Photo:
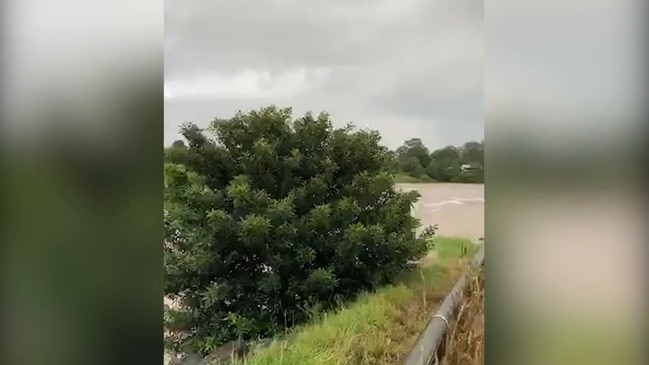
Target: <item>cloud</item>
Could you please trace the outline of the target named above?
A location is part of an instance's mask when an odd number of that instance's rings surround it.
[[[342,125],[350,121],[379,130],[386,145],[395,148],[408,138],[419,137],[432,148],[484,138],[483,105],[483,3],[475,0],[449,0],[433,2],[422,0],[296,1],[285,0],[251,1],[167,0],[165,16],[165,145],[178,137],[178,125],[187,120],[204,126],[215,117],[229,117],[239,110],[249,110],[272,104],[293,107],[295,113],[329,111],[335,124]]]
[[[173,78],[165,81],[164,95],[166,99],[184,99],[237,98],[246,98],[291,97],[308,92],[317,88],[325,82],[328,76],[328,70],[324,68],[305,68],[301,67],[274,74],[268,71],[262,71],[251,69],[245,69],[230,75],[217,73],[207,74],[184,78]]]

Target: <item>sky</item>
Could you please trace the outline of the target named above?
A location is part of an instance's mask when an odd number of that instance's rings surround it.
[[[484,42],[483,2],[475,0],[226,0],[165,0],[165,109],[164,144],[169,145],[178,138],[179,124],[191,121],[204,128],[215,118],[228,118],[239,110],[245,111],[273,104],[279,107],[292,107],[296,118],[308,111],[327,111],[337,127],[352,122],[358,127],[379,130],[384,145],[394,149],[410,138],[419,138],[432,149],[484,138],[483,96]]]

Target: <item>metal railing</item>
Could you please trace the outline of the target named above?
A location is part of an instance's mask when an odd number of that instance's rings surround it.
[[[425,329],[418,339],[415,345],[407,356],[404,365],[436,365],[440,363],[437,355],[444,346],[445,337],[448,332],[450,325],[454,321],[455,310],[466,292],[470,281],[471,270],[476,267],[482,267],[484,264],[484,245],[483,243],[475,256],[470,269],[465,272],[455,285],[451,291],[446,297],[438,310],[433,316]]]

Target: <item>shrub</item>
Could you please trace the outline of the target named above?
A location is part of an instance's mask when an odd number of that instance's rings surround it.
[[[469,171],[461,172],[459,174],[450,179],[451,182],[466,183],[483,183],[484,181],[482,174],[482,170],[473,170]]]
[[[167,313],[167,327],[171,334],[167,345],[177,351],[209,352],[228,340],[271,335],[282,329],[306,321],[311,307],[327,309],[358,294],[389,282],[413,260],[421,258],[426,252],[426,241],[432,230],[417,238],[415,230],[419,223],[409,212],[418,196],[416,192],[400,193],[395,190],[390,169],[391,157],[386,149],[378,144],[380,137],[376,131],[355,131],[352,126],[334,129],[328,116],[324,113],[315,118],[308,114],[292,122],[291,110],[270,107],[247,113],[238,113],[231,119],[215,120],[205,132],[192,124],[183,125],[182,133],[188,143],[185,149],[167,155],[164,172],[165,186],[165,243],[164,247],[165,295],[181,302],[181,308]]]

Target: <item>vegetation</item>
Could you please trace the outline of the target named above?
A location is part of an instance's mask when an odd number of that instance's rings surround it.
[[[213,121],[208,129],[202,130],[193,124],[185,124],[181,131],[186,141],[176,143],[165,151],[164,185],[165,189],[165,243],[164,247],[165,295],[180,302],[180,308],[166,311],[166,327],[170,332],[166,345],[174,350],[207,354],[229,340],[271,336],[308,320],[312,313],[336,307],[363,292],[394,282],[398,274],[409,268],[409,262],[419,259],[427,253],[427,240],[435,231],[429,226],[420,237],[414,233],[419,223],[409,212],[418,196],[417,192],[402,193],[395,190],[391,153],[379,144],[380,136],[376,131],[355,131],[352,126],[334,129],[328,116],[324,113],[315,118],[309,114],[292,121],[291,110],[271,107],[247,113],[237,113],[233,118]]]
[[[471,279],[467,293],[460,304],[456,319],[452,325],[449,334],[449,342],[448,351],[441,360],[441,365],[480,365],[484,364],[484,281],[484,274],[482,269],[479,269]]]
[[[408,175],[404,173],[397,173],[395,176],[395,182],[398,183],[429,183],[436,182],[435,180],[431,178],[427,175],[424,175],[419,178],[416,178],[410,175]]]
[[[431,153],[419,138],[414,138],[407,141],[392,154],[393,162],[392,166],[398,172],[399,182],[423,182],[432,181],[468,183],[484,183],[484,142],[468,142],[460,147],[449,146],[436,150]]]
[[[476,246],[469,240],[457,238],[445,238],[439,237],[432,242],[433,250],[423,261],[421,269],[406,273],[393,285],[383,287],[374,292],[362,294],[357,300],[335,312],[319,314],[307,325],[297,328],[284,338],[276,340],[270,347],[260,350],[244,360],[234,363],[238,365],[295,365],[310,364],[317,365],[340,364],[375,365],[390,364],[399,364],[414,344],[442,300],[449,292],[466,267],[467,260],[476,252]]]

